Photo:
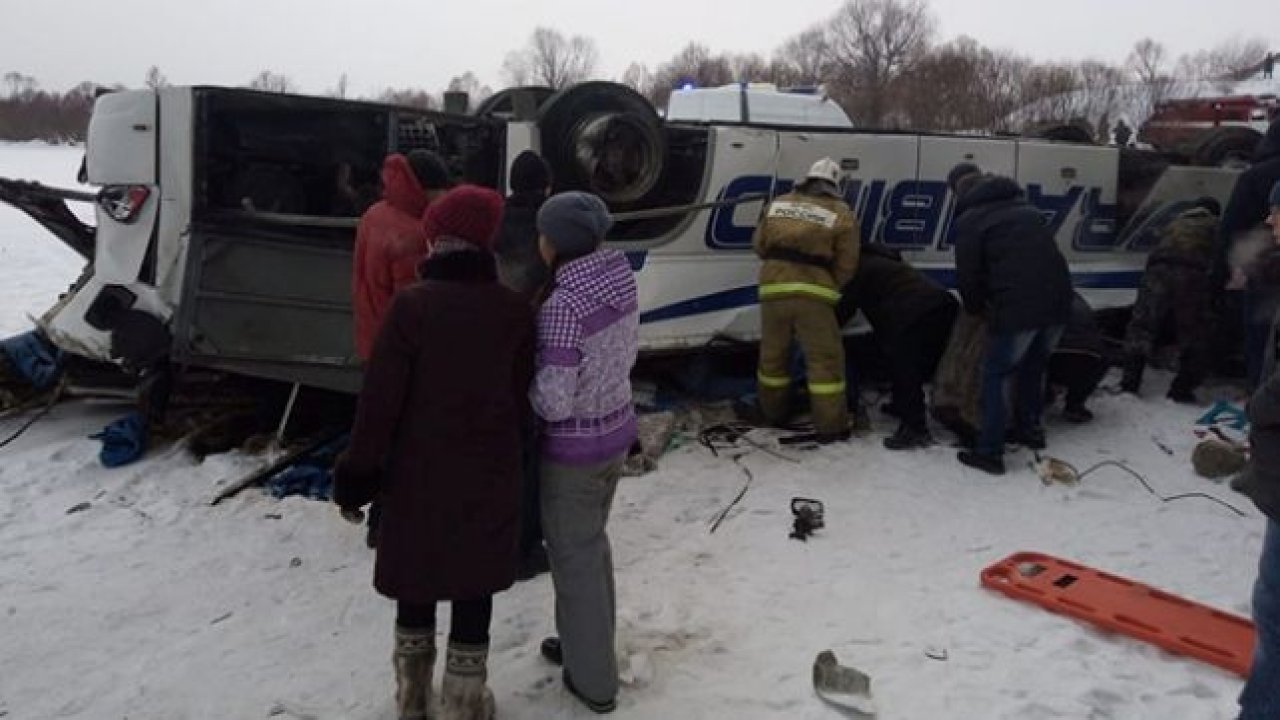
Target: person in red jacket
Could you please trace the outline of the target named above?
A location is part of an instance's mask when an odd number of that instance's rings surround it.
[[[449,189],[449,173],[444,161],[433,153],[417,149],[407,155],[392,154],[385,159],[382,171],[382,200],[371,207],[361,218],[357,227],[352,283],[356,353],[363,363],[368,361],[383,319],[397,291],[415,282],[417,268],[428,252],[421,222],[426,206]]]

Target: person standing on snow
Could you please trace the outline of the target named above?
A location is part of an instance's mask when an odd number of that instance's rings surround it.
[[[504,285],[533,299],[547,283],[549,270],[540,256],[536,223],[537,213],[551,192],[551,171],[545,160],[534,151],[524,151],[515,158],[510,171],[509,184],[511,193],[506,200],[497,245],[500,278]]]
[[[555,591],[557,637],[544,639],[541,650],[546,659],[563,664],[565,688],[596,713],[611,712],[616,706],[618,671],[614,643],[616,612],[612,559],[606,524],[622,466],[638,433],[629,375],[638,353],[638,301],[634,274],[623,252],[601,248],[611,222],[605,202],[591,193],[569,192],[550,197],[537,214],[541,254],[552,271],[552,288],[538,315],[537,373],[531,392],[532,407],[544,423],[541,447],[542,479],[542,517]]]
[[[1064,406],[1062,416],[1069,422],[1080,424],[1093,420],[1094,415],[1086,406],[1086,402],[1100,384],[1112,364],[1106,353],[1104,341],[1092,308],[1079,293],[1073,293],[1071,315],[1060,340],[1050,357],[1046,387],[1046,400],[1051,402],[1053,386],[1061,386],[1065,391]]]
[[[335,465],[334,499],[347,518],[378,496],[386,499],[378,534],[374,580],[376,591],[397,602],[393,659],[399,720],[439,717],[445,720],[490,720],[494,715],[494,697],[485,684],[493,595],[514,583],[521,483],[521,427],[528,409],[527,392],[533,374],[534,328],[532,308],[524,298],[498,283],[493,247],[502,209],[502,196],[483,187],[461,186],[431,204],[423,220],[431,251],[419,270],[423,281],[400,292],[393,301],[369,359],[349,448]],[[439,716],[432,702],[432,679],[435,657],[436,603],[448,600],[452,606]]]
[[[1007,408],[1005,381],[1014,377],[1016,405],[1011,440],[1038,450],[1046,445],[1042,428],[1043,394],[1047,363],[1071,314],[1072,286],[1068,267],[1039,211],[1025,201],[1021,188],[1010,178],[982,175],[978,167],[965,163],[953,168],[947,182],[957,194],[955,256],[957,283],[966,314],[986,316],[988,337],[982,365],[982,425],[976,448],[959,452],[959,462],[991,474],[1003,474]]]
[[[1262,227],[1268,215],[1268,195],[1273,185],[1280,180],[1280,119],[1272,122],[1255,152],[1254,164],[1239,175],[1231,196],[1223,212],[1214,251],[1214,265],[1211,287],[1217,300],[1221,302],[1223,293],[1228,289],[1229,277],[1231,288],[1243,290],[1243,305],[1245,337],[1245,351],[1250,387],[1256,387],[1260,382],[1262,360],[1265,353],[1265,340],[1271,319],[1258,309],[1260,299],[1256,288],[1245,285],[1242,274],[1233,272],[1232,265],[1240,265],[1231,258],[1233,245],[1249,232]]]
[[[352,285],[356,353],[362,361],[368,361],[383,318],[396,292],[416,281],[417,266],[426,255],[426,240],[423,236],[421,221],[425,208],[449,188],[449,175],[446,165],[436,154],[423,150],[414,150],[407,155],[393,154],[386,157],[382,170],[382,199],[366,211],[357,226],[354,251]]]
[[[846,287],[836,308],[838,327],[844,327],[860,309],[872,327],[876,340],[887,360],[892,381],[892,411],[901,420],[897,431],[882,444],[889,450],[900,450],[926,447],[933,442],[927,423],[924,385],[933,375],[948,342],[958,309],[958,304],[949,292],[903,260],[897,252],[881,245],[862,245],[857,271]]]
[[[793,340],[799,343],[806,363],[806,376],[814,426],[819,442],[836,442],[850,437],[842,336],[834,308],[840,297],[840,291],[854,276],[858,266],[860,233],[856,218],[841,197],[839,165],[828,157],[817,161],[794,191],[769,202],[752,241],[756,253],[763,261],[759,276],[761,335],[758,381],[760,410],[767,421],[778,426],[788,421],[791,379],[788,367]]]
[[[539,237],[536,221],[537,213],[550,193],[551,177],[550,168],[540,156],[531,151],[524,151],[512,162],[509,183],[512,193],[506,200],[497,245],[499,278],[503,284],[534,302],[548,282],[549,271],[539,252]],[[540,485],[536,424],[531,419],[525,434],[524,460],[525,478],[523,494],[519,578],[528,579],[549,570],[541,526]]]
[[[423,235],[421,218],[429,203],[443,194],[449,185],[448,170],[443,160],[433,153],[423,150],[414,150],[407,155],[393,154],[385,158],[381,174],[383,199],[368,209],[358,222],[354,250],[352,278],[352,296],[356,353],[362,363],[368,361],[380,327],[396,292],[416,281],[417,265],[426,256],[426,239]],[[374,502],[368,514],[367,546],[375,545],[381,512],[380,503]]]
[[[1251,455],[1244,471],[1232,483],[1232,487],[1250,497],[1268,519],[1252,601],[1252,612],[1257,632],[1253,660],[1249,675],[1239,699],[1241,710],[1238,720],[1269,720],[1280,716],[1280,368],[1276,365],[1280,352],[1280,313],[1276,313],[1268,339],[1265,344],[1264,381],[1253,395],[1247,407],[1250,430]],[[1269,221],[1276,245],[1280,247],[1280,181],[1271,192]]]
[[[1194,206],[1175,217],[1160,233],[1160,243],[1149,255],[1139,291],[1125,339],[1126,360],[1121,387],[1126,392],[1137,394],[1141,388],[1143,374],[1155,341],[1170,316],[1175,320],[1180,356],[1178,372],[1168,392],[1169,399],[1182,403],[1196,403],[1195,390],[1208,374],[1212,341],[1213,322],[1211,277],[1214,239],[1217,233],[1221,207],[1214,198],[1205,197],[1197,200]]]

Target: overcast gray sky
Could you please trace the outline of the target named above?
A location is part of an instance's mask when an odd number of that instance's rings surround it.
[[[175,84],[244,84],[260,70],[269,69],[288,75],[306,91],[323,92],[347,72],[353,93],[370,95],[390,86],[442,90],[450,78],[470,70],[494,88],[501,86],[501,64],[507,52],[524,45],[534,26],[542,25],[595,38],[601,53],[601,77],[618,77],[633,60],[656,66],[693,40],[719,51],[757,51],[767,55],[790,36],[834,14],[840,0],[719,1],[699,0],[208,0],[3,0],[0,4],[0,73],[18,71],[38,78],[42,87],[64,89],[82,80],[138,86],[153,63]],[[1121,62],[1134,42],[1147,35],[1165,43],[1176,54],[1210,46],[1233,36],[1261,36],[1280,49],[1280,29],[1274,0],[1075,0],[1049,3],[1042,0],[931,0],[942,39],[967,34],[990,46],[1006,48],[1041,59],[1100,59]]]

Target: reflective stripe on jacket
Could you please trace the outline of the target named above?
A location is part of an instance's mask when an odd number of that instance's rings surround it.
[[[785,297],[813,297],[834,304],[839,300],[841,287],[853,277],[858,263],[860,234],[857,221],[847,205],[840,198],[794,191],[778,198],[769,204],[753,238],[754,251],[764,261],[759,276],[761,301]]]

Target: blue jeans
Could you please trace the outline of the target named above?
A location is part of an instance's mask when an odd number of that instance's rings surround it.
[[[1248,381],[1251,390],[1261,385],[1268,340],[1270,335],[1272,318],[1265,316],[1262,293],[1256,290],[1246,290],[1243,295],[1244,329],[1244,348]]]
[[[1268,720],[1280,717],[1280,524],[1273,520],[1268,520],[1259,567],[1259,574],[1255,584],[1252,601],[1257,637],[1251,671],[1239,699],[1241,710],[1238,720]]]
[[[1015,376],[1015,427],[1025,431],[1039,429],[1043,412],[1043,390],[1048,361],[1063,332],[1062,325],[1030,330],[990,335],[983,363],[982,380],[982,427],[976,450],[981,454],[991,457],[1002,457],[1004,448],[1007,417],[1006,382],[1010,376]]]

